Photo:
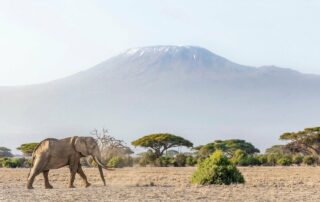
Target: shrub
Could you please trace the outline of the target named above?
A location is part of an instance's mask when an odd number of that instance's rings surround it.
[[[230,160],[234,165],[238,165],[245,164],[245,162],[247,155],[245,152],[239,149],[235,151],[231,159]]]
[[[165,167],[169,166],[172,158],[164,156],[160,156],[162,157],[157,158],[154,163],[155,166],[161,167]]]
[[[267,165],[268,161],[267,155],[260,155],[256,156],[257,159],[258,160],[260,165]]]
[[[303,156],[299,155],[295,155],[294,157],[293,155],[292,162],[293,163],[297,165],[300,165],[303,161]]]
[[[183,154],[180,153],[175,156],[175,161],[174,166],[180,167],[184,167],[186,164],[186,159],[187,157]]]
[[[186,161],[186,165],[190,166],[194,166],[197,162],[197,159],[191,156],[187,156]]]
[[[228,185],[232,183],[244,183],[244,179],[242,175],[236,167],[229,161],[227,157],[223,156],[222,152],[218,150],[218,151],[215,152],[209,157],[199,164],[197,169],[193,174],[192,179],[192,183],[200,184],[204,185],[211,184],[224,184]]]
[[[267,157],[267,164],[273,166],[275,166],[277,164],[277,160],[281,157],[281,155],[276,153],[270,153],[272,154],[268,154]]]
[[[316,160],[313,156],[304,156],[303,161],[303,163],[307,165],[311,165],[315,164]]]
[[[141,166],[145,166],[149,164],[153,164],[155,163],[156,157],[154,153],[153,152],[149,150],[148,152],[141,153],[139,159],[139,165]]]
[[[24,158],[3,158],[1,161],[2,167],[10,168],[25,167],[25,164],[29,162]]]
[[[284,166],[288,166],[292,164],[292,160],[290,156],[285,155],[285,156],[280,157],[277,161],[277,164],[280,165]]]
[[[124,161],[123,158],[119,157],[115,156],[117,157],[113,157],[109,160],[107,165],[110,167],[117,168],[123,168],[125,164],[124,165]]]
[[[260,165],[260,162],[258,158],[256,157],[258,156],[253,155],[249,155],[248,157],[247,155],[246,161],[246,165],[249,166],[253,166]]]
[[[252,155],[248,155],[243,151],[239,149],[237,150],[236,150],[234,154],[230,160],[234,165],[247,166],[260,165],[260,162],[256,156]]]

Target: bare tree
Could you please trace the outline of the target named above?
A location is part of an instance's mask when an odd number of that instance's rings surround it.
[[[108,130],[103,128],[100,132],[98,129],[94,129],[91,133],[91,135],[95,137],[98,144],[99,145],[103,160],[108,160],[114,156],[127,156],[133,153],[133,152],[126,144],[123,140],[120,140],[113,137],[109,134]]]

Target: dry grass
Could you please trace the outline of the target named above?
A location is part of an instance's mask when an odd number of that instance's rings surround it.
[[[69,174],[66,168],[50,171],[50,180],[55,189],[49,190],[44,189],[42,174],[38,176],[34,184],[35,190],[27,190],[25,187],[28,169],[0,169],[0,201],[93,201],[194,201],[198,200],[207,201],[298,201],[320,201],[320,167],[245,167],[247,168],[240,168],[247,182],[243,185],[220,186],[216,185],[208,186],[196,186],[190,184],[190,177],[195,168],[132,168],[118,169],[105,173],[107,178],[107,187],[102,186],[97,169],[84,169],[92,186],[88,188],[83,188],[80,178],[77,175],[76,182],[77,189],[67,189]]]

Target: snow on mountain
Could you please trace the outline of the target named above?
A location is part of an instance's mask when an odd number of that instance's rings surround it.
[[[204,48],[189,46],[155,46],[130,49],[97,65],[92,68],[69,77],[47,83],[29,86],[17,87],[0,87],[0,145],[14,147],[22,143],[30,141],[38,141],[46,137],[61,137],[75,134],[86,135],[94,128],[105,127],[114,135],[129,142],[138,137],[147,133],[158,132],[171,132],[185,137],[197,144],[201,144],[220,138],[242,138],[250,141],[262,149],[276,143],[280,134],[288,130],[294,130],[318,124],[320,93],[318,89],[320,85],[320,76],[303,74],[293,70],[271,66],[266,66],[257,68],[237,64],[215,54]]]

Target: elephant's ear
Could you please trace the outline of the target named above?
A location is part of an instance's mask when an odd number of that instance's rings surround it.
[[[88,150],[86,145],[85,138],[79,137],[78,136],[75,140],[74,145],[76,151],[81,153],[84,156],[88,156],[89,154],[88,155]]]

